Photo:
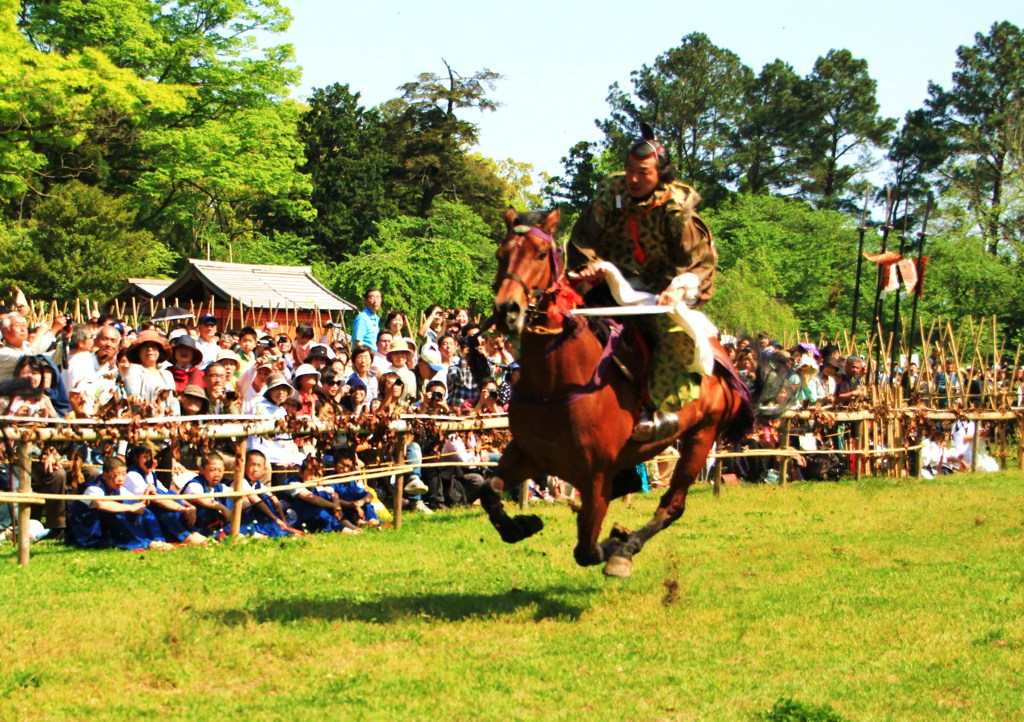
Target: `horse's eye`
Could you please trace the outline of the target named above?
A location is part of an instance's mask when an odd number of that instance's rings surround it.
[[[536,256],[537,260],[544,260],[547,256],[547,251],[539,251]]]

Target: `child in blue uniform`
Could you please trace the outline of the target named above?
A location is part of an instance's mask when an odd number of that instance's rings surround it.
[[[123,490],[127,469],[125,462],[115,456],[105,460],[102,474],[88,483],[81,492],[84,499],[73,501],[70,506],[70,515],[66,539],[67,543],[84,548],[108,548],[115,547],[126,550],[165,550],[173,548],[164,538],[155,515],[147,508],[149,501],[119,501],[115,497],[128,493]]]
[[[147,445],[134,446],[128,456],[128,469],[125,480],[124,487],[127,493],[138,496],[150,495],[155,497],[150,504],[150,509],[158,520],[164,536],[174,542],[196,545],[205,544],[207,540],[205,536],[195,531],[196,511],[192,504],[183,500],[159,498],[173,493],[159,480],[155,472],[156,465],[152,449]]]
[[[344,519],[353,524],[360,526],[380,526],[380,520],[376,510],[373,505],[373,496],[363,485],[360,480],[349,480],[335,483],[331,485],[337,494]],[[350,446],[336,449],[334,453],[335,463],[335,473],[340,474],[348,474],[357,470],[356,451]]]
[[[182,494],[204,494],[223,489],[221,483],[225,474],[225,464],[222,456],[217,451],[209,451],[201,458],[199,472],[193,479],[186,483],[182,490]],[[196,509],[196,530],[200,533],[209,536],[231,525],[231,507],[220,499],[210,498],[208,499],[197,499],[191,502]]]
[[[308,532],[329,532],[340,531],[350,533],[358,530],[347,522],[343,524],[341,520],[341,504],[337,492],[329,486],[313,486],[282,492],[282,501],[287,519],[290,525]],[[320,462],[310,455],[304,461],[297,476],[288,477],[288,483],[308,483],[322,477],[322,468]]]
[[[236,501],[243,504],[241,534],[265,537],[280,537],[302,534],[298,530],[289,526],[285,519],[283,509],[278,499],[270,492],[259,493],[264,487],[262,480],[267,471],[267,460],[263,453],[252,448],[246,455],[245,474],[241,490],[254,492],[245,497],[241,497]]]

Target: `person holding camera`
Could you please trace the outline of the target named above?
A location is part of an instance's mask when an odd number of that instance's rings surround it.
[[[471,404],[469,401],[464,402],[462,409],[464,413],[477,416],[484,415],[495,415],[505,413],[505,409],[500,402],[500,397],[496,381],[492,377],[487,377],[481,383],[481,393],[475,404]]]

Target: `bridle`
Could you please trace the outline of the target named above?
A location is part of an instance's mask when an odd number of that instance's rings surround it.
[[[529,322],[543,311],[540,307],[541,301],[547,296],[555,294],[559,291],[564,271],[564,263],[561,249],[557,244],[552,236],[539,227],[524,225],[515,225],[510,233],[521,237],[538,239],[544,242],[547,246],[550,275],[551,283],[545,288],[540,287],[532,288],[517,274],[507,270],[496,278],[495,285],[496,289],[505,280],[510,280],[519,285],[527,300],[526,317]]]

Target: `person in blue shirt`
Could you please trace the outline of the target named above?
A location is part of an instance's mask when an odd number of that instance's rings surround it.
[[[380,329],[380,310],[382,303],[382,295],[379,289],[369,289],[365,296],[365,307],[355,318],[353,324],[352,339],[353,349],[359,344],[367,345],[375,351],[377,350],[377,339]]]

